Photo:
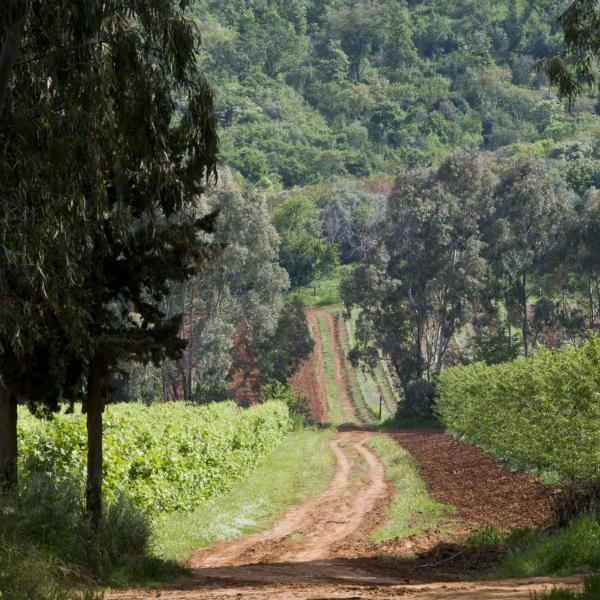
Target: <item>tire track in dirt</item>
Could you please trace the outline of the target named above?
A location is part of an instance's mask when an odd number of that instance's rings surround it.
[[[230,576],[229,566],[260,565],[257,569],[250,569],[248,574],[253,579],[257,576],[269,578],[271,574],[264,564],[285,564],[290,565],[331,559],[351,536],[365,526],[371,528],[378,523],[370,518],[378,501],[389,494],[383,466],[379,460],[366,446],[371,433],[359,431],[350,431],[338,434],[331,442],[331,448],[337,462],[336,472],[328,489],[319,496],[289,510],[285,516],[268,531],[251,536],[241,541],[219,544],[200,554],[190,563],[194,568],[205,570],[205,575],[226,578]],[[327,579],[337,575],[327,570]],[[278,579],[277,568],[274,577]]]
[[[349,397],[345,382],[343,360],[341,355],[341,351],[339,346],[338,335],[334,318],[331,312],[325,309],[315,309],[311,312],[317,319],[320,315],[325,321],[328,329],[333,351],[336,382],[339,390],[340,397],[345,413],[350,416],[356,421],[358,421],[358,417]]]
[[[330,443],[337,462],[336,471],[328,489],[319,496],[292,508],[269,530],[238,541],[217,544],[201,552],[190,561],[193,577],[183,584],[158,591],[128,591],[110,595],[108,600],[145,600],[159,596],[166,600],[244,599],[249,600],[323,600],[332,599],[347,600],[401,598],[409,600],[523,600],[557,586],[580,587],[582,578],[539,578],[497,581],[456,581],[458,575],[432,570],[422,570],[412,561],[383,559],[377,556],[377,547],[368,541],[368,535],[381,524],[392,497],[382,463],[366,446],[373,432],[357,429],[338,433]],[[319,380],[303,386],[315,395],[309,397],[311,408],[326,414],[327,399],[318,316],[326,318],[335,357],[336,379],[345,409],[350,416],[355,414],[344,385],[343,367],[332,314],[322,308],[309,311],[308,318],[315,341],[315,351],[309,362],[308,375]]]

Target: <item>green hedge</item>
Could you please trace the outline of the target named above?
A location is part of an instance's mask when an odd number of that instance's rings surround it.
[[[290,422],[287,406],[279,402],[270,402],[245,410],[229,402],[200,407],[181,403],[156,404],[150,407],[140,404],[109,405],[105,413],[104,445],[105,493],[109,501],[125,493],[138,506],[151,511],[191,510],[204,500],[227,491],[240,479],[254,468],[260,459],[275,448],[289,430]],[[38,421],[23,410],[20,414],[19,437],[21,468],[25,485],[30,474],[41,471],[52,472],[58,477],[82,482],[85,474],[86,454],[85,418],[81,415],[60,415],[49,422]]]
[[[532,356],[493,366],[478,364],[448,369],[441,374],[437,410],[449,433],[472,443],[520,467],[554,471],[567,482],[582,484],[600,481],[600,339],[592,339],[580,348],[557,351],[545,350]]]

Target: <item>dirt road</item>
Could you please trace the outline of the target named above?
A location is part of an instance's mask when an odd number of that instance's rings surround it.
[[[218,544],[204,551],[192,559],[193,578],[183,586],[157,591],[134,591],[118,593],[109,597],[113,600],[139,600],[160,597],[167,600],[196,600],[242,598],[250,600],[277,599],[281,600],[370,599],[395,598],[426,600],[506,600],[529,599],[532,592],[550,589],[557,584],[578,585],[579,578],[486,582],[458,582],[440,573],[420,570],[411,561],[391,560],[377,556],[376,547],[368,542],[368,534],[380,524],[391,496],[382,464],[366,445],[372,432],[356,430],[339,433],[330,444],[337,461],[337,468],[328,490],[316,498],[293,508],[269,531],[257,534],[240,541]],[[446,581],[434,581],[440,577]]]
[[[396,558],[381,556],[386,550],[369,542],[369,534],[381,524],[392,497],[392,490],[386,481],[383,464],[366,446],[373,433],[359,428],[351,431],[341,431],[332,439],[331,448],[337,462],[336,471],[328,489],[319,496],[292,508],[269,530],[238,541],[218,544],[196,555],[190,562],[194,575],[185,585],[154,591],[128,591],[110,595],[109,600],[139,600],[160,597],[167,600],[243,599],[312,600],[341,599],[347,600],[397,598],[421,600],[528,600],[534,592],[540,592],[556,586],[578,586],[581,578],[487,581],[459,581],[465,574],[452,569],[438,568],[446,559],[411,560],[392,551]],[[314,390],[310,405],[324,419],[327,397],[323,385],[323,363],[316,310],[310,314],[311,327],[316,339],[316,354],[305,366],[305,373],[313,380],[303,383],[305,391]],[[446,439],[438,433],[423,437],[399,434],[395,437],[400,443],[413,446],[414,454],[420,447],[426,482],[433,483],[435,469],[425,459],[436,462],[434,453],[449,454]],[[336,380],[343,386],[339,349],[332,333],[331,338],[336,354]],[[472,470],[479,459],[463,448],[461,458]],[[436,551],[444,548],[434,540],[430,555],[437,558]],[[342,389],[340,397],[348,402],[347,410],[352,411],[346,390]],[[457,513],[462,514],[461,497],[456,497]],[[443,486],[435,492],[449,493],[454,490]],[[470,494],[465,505],[470,511],[473,500]],[[500,475],[509,478],[510,471],[505,469]],[[333,319],[326,318],[333,334]],[[515,507],[510,522],[517,522]],[[479,475],[473,471],[471,478],[476,479]],[[486,462],[482,468],[492,468]],[[457,473],[457,480],[465,475]]]

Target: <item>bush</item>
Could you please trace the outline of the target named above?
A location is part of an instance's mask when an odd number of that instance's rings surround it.
[[[513,543],[514,547],[500,566],[495,574],[504,577],[520,577],[554,575],[565,575],[577,572],[596,572],[600,567],[600,524],[597,519],[587,515],[582,515],[564,528],[542,532],[533,532],[520,538]]]
[[[600,479],[600,338],[589,340],[582,348],[561,350],[544,350],[530,357],[490,366],[480,363],[446,370],[440,375],[437,411],[443,423],[452,435],[466,440],[520,467],[555,472],[561,479],[577,488],[583,488]]]
[[[298,396],[292,387],[288,382],[284,384],[276,380],[273,380],[264,385],[261,396],[262,402],[282,402],[287,405],[293,425],[294,429],[299,429],[310,424],[311,420],[311,415],[308,400],[303,396]]]
[[[403,402],[398,407],[399,417],[405,417],[423,419],[428,419],[432,418],[437,394],[437,387],[435,383],[422,380],[412,381],[405,386]]]
[[[30,478],[18,494],[4,498],[0,518],[0,588],[6,595],[2,598],[46,600],[96,599],[93,590],[81,595],[64,592],[68,589],[93,588],[95,584],[125,584],[163,576],[171,577],[181,575],[185,570],[176,563],[152,558],[150,519],[147,515],[123,497],[107,505],[99,529],[94,532],[86,513],[78,484],[65,480],[57,481],[46,475],[37,475]]]
[[[288,408],[282,402],[271,402],[244,411],[231,402],[199,407],[176,403],[162,404],[149,407],[140,404],[114,405],[107,408],[105,416],[105,494],[108,502],[115,502],[125,491],[135,506],[153,513],[161,511],[192,510],[204,500],[227,491],[282,440],[290,425]],[[21,413],[19,438],[22,473],[25,486],[36,473],[51,473],[60,481],[77,481],[83,490],[82,475],[85,471],[86,453],[85,418],[81,415],[60,415],[50,422],[40,422]]]

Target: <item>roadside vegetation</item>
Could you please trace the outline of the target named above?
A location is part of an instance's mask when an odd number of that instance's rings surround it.
[[[306,430],[293,432],[267,457],[261,461],[257,468],[227,493],[201,504],[194,511],[174,513],[162,516],[155,525],[153,538],[154,552],[163,559],[186,559],[192,551],[206,546],[215,541],[233,540],[267,527],[280,517],[286,508],[318,494],[326,488],[333,474],[335,462],[328,444],[333,434],[333,430]]]
[[[490,366],[481,363],[446,370],[441,373],[437,409],[444,424],[451,434],[480,446],[515,466],[536,470],[541,473],[549,471],[557,475],[562,483],[581,488],[598,484],[600,477],[597,457],[600,450],[600,340],[593,338],[580,347],[557,350],[543,350],[527,358]]]
[[[288,406],[273,401],[245,410],[230,402],[201,406],[169,403],[147,406],[140,404],[122,404],[107,407],[105,417],[105,498],[114,502],[124,493],[137,508],[155,513],[195,509],[201,502],[227,492],[280,444],[290,429]],[[52,477],[58,482],[73,482],[82,491],[84,482],[79,480],[85,464],[85,419],[80,415],[62,414],[47,422],[37,420],[24,412],[20,429],[22,485],[26,488],[30,479],[41,473]]]
[[[454,508],[435,501],[429,494],[423,481],[419,475],[415,459],[396,442],[386,435],[382,434],[374,437],[369,441],[369,448],[375,452],[385,466],[387,479],[394,488],[394,498],[387,512],[385,522],[372,534],[370,539],[374,542],[379,542],[393,539],[419,535],[425,533],[444,533],[445,518],[453,512]]]

